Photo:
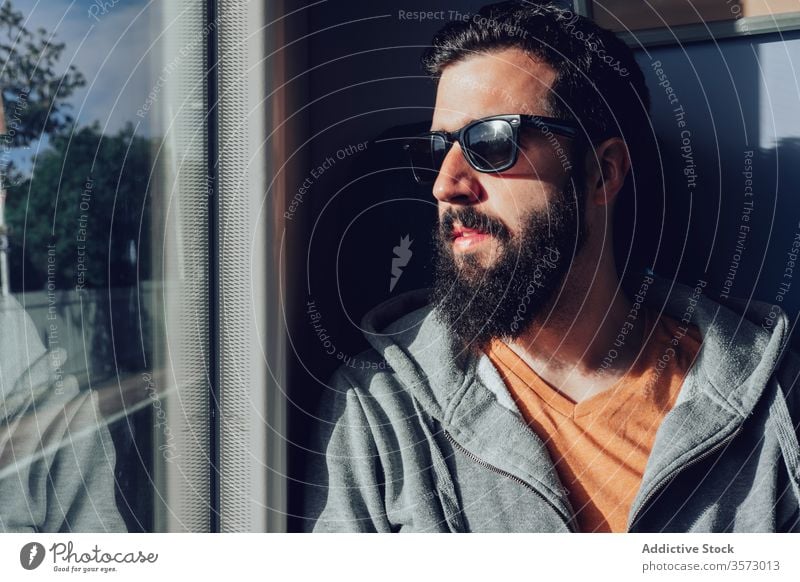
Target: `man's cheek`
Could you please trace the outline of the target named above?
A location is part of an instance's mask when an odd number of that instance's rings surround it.
[[[508,210],[506,214],[501,216],[500,219],[505,225],[506,236],[514,240],[518,240],[525,226],[529,219],[530,212],[518,206],[516,206]]]

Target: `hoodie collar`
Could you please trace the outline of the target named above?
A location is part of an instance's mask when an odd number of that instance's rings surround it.
[[[362,328],[371,344],[381,353],[405,387],[420,403],[463,448],[483,462],[529,485],[550,504],[565,522],[574,522],[567,494],[560,481],[544,444],[527,426],[512,401],[498,373],[486,355],[478,356],[454,350],[445,328],[435,316],[435,311],[428,303],[428,290],[417,290],[397,297],[369,312],[362,321]]]
[[[729,301],[725,307],[703,295],[705,281],[691,287],[647,273],[643,281],[650,281],[643,299],[648,308],[699,328],[703,345],[674,405],[659,429],[631,515],[635,513],[648,496],[648,492],[691,461],[733,434],[753,409],[783,356],[788,334],[788,317],[779,309],[763,303]],[[402,294],[368,312],[361,322],[368,341],[378,350],[422,407],[479,457],[535,485],[556,507],[569,514],[569,504],[542,441],[525,426],[499,374],[485,354],[477,356],[453,350],[447,330],[437,319],[435,309],[428,302],[429,290],[423,289]]]
[[[701,395],[732,417],[746,418],[759,398],[766,382],[776,369],[787,342],[789,322],[783,311],[762,302],[732,300],[722,305],[703,295],[705,284],[702,280],[694,288],[653,275],[644,275],[652,280],[646,292],[645,304],[659,313],[698,327],[702,337],[702,347],[690,375],[694,381],[685,385],[677,404]],[[363,317],[361,324],[367,339],[374,348],[383,353],[409,390],[423,403],[430,414],[441,419],[453,398],[467,382],[491,380],[492,385],[486,386],[505,408],[514,408],[507,391],[497,387],[490,369],[492,365],[485,354],[476,357],[464,351],[458,352],[453,349],[447,329],[436,317],[436,310],[428,301],[429,289],[419,289],[401,294],[375,307]]]

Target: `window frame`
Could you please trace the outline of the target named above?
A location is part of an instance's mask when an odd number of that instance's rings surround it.
[[[630,46],[636,48],[690,43],[729,38],[738,38],[775,33],[781,33],[800,30],[800,9],[796,12],[759,16],[743,17],[731,20],[707,22],[666,27],[643,29],[631,32],[618,32],[618,36]],[[594,0],[574,0],[573,5],[576,13],[593,19],[594,7]]]

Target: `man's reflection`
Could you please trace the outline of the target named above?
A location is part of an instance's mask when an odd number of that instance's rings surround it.
[[[116,507],[114,480],[115,450],[108,430],[98,409],[96,392],[81,391],[74,376],[63,375],[62,368],[67,355],[64,349],[46,350],[32,321],[15,298],[0,296],[0,532],[117,532],[126,530],[124,522]]]

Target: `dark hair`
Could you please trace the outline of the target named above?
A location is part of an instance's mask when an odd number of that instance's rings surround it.
[[[448,66],[476,54],[482,54],[513,47],[518,48],[550,65],[557,73],[549,103],[552,115],[566,119],[575,119],[592,140],[618,136],[625,140],[632,152],[637,150],[637,139],[648,132],[650,99],[643,75],[630,48],[613,33],[596,25],[593,21],[552,4],[538,4],[520,1],[507,1],[486,6],[470,18],[450,22],[438,32],[423,57],[423,65],[429,74],[437,77]]]

